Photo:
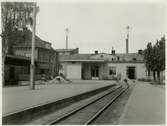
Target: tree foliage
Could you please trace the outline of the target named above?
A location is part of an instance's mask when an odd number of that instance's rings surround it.
[[[27,37],[26,34],[30,25],[32,24],[33,8],[33,2],[2,2],[1,5],[1,9],[2,15],[1,20],[2,18],[2,44],[3,48],[6,53],[12,53],[12,45],[18,43],[23,42],[26,38]]]
[[[148,42],[147,47],[144,51],[144,57],[147,69],[155,72],[156,70],[157,72],[165,70],[165,36],[163,37],[159,40],[158,39],[156,43],[153,47],[151,43],[149,43]]]

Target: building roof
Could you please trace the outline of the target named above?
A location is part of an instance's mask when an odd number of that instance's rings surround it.
[[[71,48],[69,49],[56,49],[56,52],[69,52],[74,51],[79,48]]]
[[[6,55],[5,58],[5,64],[8,65],[12,65],[21,66],[30,65],[31,61],[31,57],[20,56],[16,55]],[[34,59],[36,65],[37,61],[38,63],[37,59]]]
[[[83,62],[86,61],[84,62],[97,61],[105,61],[102,59],[91,59],[90,57],[96,54],[74,54],[72,55],[63,55],[59,56],[60,61],[67,62],[72,61],[76,61]]]
[[[124,54],[126,53],[114,54],[115,55],[103,53],[98,53],[100,54],[79,54],[67,55],[63,55],[59,56],[60,62],[69,62],[73,61],[80,62],[92,62],[90,61],[94,62],[92,61],[111,62],[143,62],[144,60],[142,55],[137,53],[132,53]]]
[[[31,59],[32,58],[23,56],[13,55],[6,55],[6,58],[10,58],[17,59],[27,60],[30,61]]]
[[[29,29],[27,32],[27,34],[28,34],[25,41],[23,42],[21,42],[17,44],[13,45],[13,47],[31,47],[32,42],[31,44],[32,38],[32,33]],[[51,48],[51,43],[43,40],[36,35],[35,38],[35,47],[47,48]],[[47,44],[48,47],[46,47]]]

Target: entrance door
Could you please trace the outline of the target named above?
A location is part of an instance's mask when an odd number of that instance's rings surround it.
[[[98,79],[99,75],[99,66],[92,66],[91,73],[92,79]]]
[[[135,67],[128,67],[127,70],[127,75],[129,79],[136,79],[135,72],[136,74]]]

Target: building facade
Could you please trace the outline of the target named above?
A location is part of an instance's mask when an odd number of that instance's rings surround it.
[[[98,53],[97,51],[93,54],[80,54],[68,55],[64,55],[60,56],[60,62],[62,66],[61,72],[62,71],[63,71],[65,76],[70,79],[84,79],[88,80],[93,79],[105,80],[116,79],[119,75],[122,78],[137,79],[146,78],[148,77],[147,72],[147,70],[145,66],[144,61],[142,54],[138,53],[114,54],[116,53],[113,50],[111,54],[102,53]]]
[[[30,78],[30,72],[31,54],[31,40],[23,42],[22,43],[13,45],[12,49],[13,54],[12,55],[8,55],[6,56],[5,65],[5,78],[6,82],[10,80],[11,82],[22,81],[28,81]],[[35,47],[35,56],[34,54],[35,62],[35,80],[39,80],[44,75],[49,76],[47,77],[53,76],[53,77],[57,75],[58,73],[58,69],[57,62],[58,64],[57,54],[55,50],[51,47],[51,43],[41,40],[40,38],[36,36]],[[17,65],[16,63],[17,61]]]
[[[79,52],[79,48],[76,48],[72,49],[56,49],[56,52],[60,55],[67,55],[78,54]]]

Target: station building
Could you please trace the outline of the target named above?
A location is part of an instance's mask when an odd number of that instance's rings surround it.
[[[111,50],[111,54],[103,53],[99,53],[96,50],[94,54],[81,54],[77,53],[72,55],[63,55],[59,56],[59,61],[61,65],[61,70],[60,70],[67,78],[72,79],[82,79],[89,80],[93,79],[106,80],[115,79],[118,75],[122,78],[126,78],[127,77],[130,79],[139,79],[148,78],[148,75],[147,70],[144,63],[144,59],[142,53],[142,49],[141,51],[140,49],[138,53],[126,53],[118,54],[120,53],[115,53],[115,50]]]

